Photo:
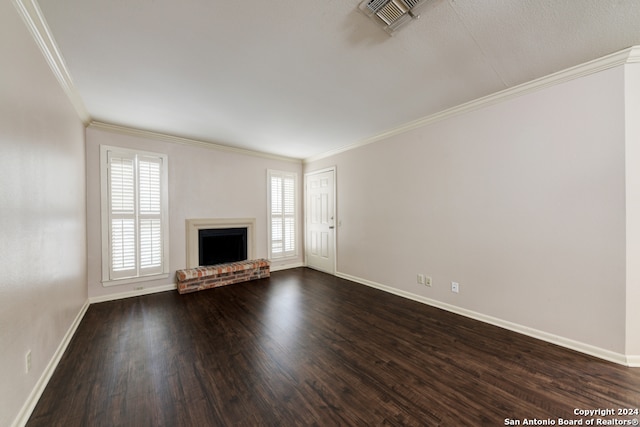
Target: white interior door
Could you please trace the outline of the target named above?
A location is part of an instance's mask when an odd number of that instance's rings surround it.
[[[305,175],[305,228],[306,232],[305,249],[307,266],[322,271],[335,274],[335,169],[329,169]]]

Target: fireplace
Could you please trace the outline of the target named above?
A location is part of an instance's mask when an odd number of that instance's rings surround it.
[[[199,261],[199,266],[208,266],[231,262],[243,261],[247,260],[247,227],[243,228],[225,228],[203,229],[198,229]]]
[[[186,219],[187,268],[191,268],[222,263],[249,260],[254,259],[255,247],[254,237],[255,219],[251,218],[214,218],[210,219]],[[204,258],[202,256],[204,250]]]

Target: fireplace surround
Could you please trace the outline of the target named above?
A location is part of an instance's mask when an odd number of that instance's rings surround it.
[[[200,260],[199,237],[201,230],[241,229],[246,229],[246,240],[247,252],[246,256],[248,260],[254,259],[255,247],[255,242],[254,238],[255,232],[255,218],[212,218],[208,219],[186,219],[186,232],[187,268],[196,268],[200,266]]]
[[[187,268],[176,271],[178,292],[182,294],[253,280],[266,278],[270,277],[270,262],[265,259],[254,259],[255,247],[255,218],[250,218],[218,218],[214,219],[186,219]],[[219,235],[226,236],[221,240],[205,243],[210,244],[228,246],[231,252],[237,251],[236,243],[225,240],[230,234],[234,239],[239,233],[246,244],[246,256],[243,251],[241,257],[246,259],[230,262],[201,266],[200,242],[203,235],[216,239]],[[216,259],[212,258],[204,263],[210,262],[215,263]]]

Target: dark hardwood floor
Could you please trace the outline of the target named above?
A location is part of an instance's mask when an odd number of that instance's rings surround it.
[[[574,409],[640,408],[640,369],[626,368],[315,271],[303,268],[273,273],[271,278],[184,295],[170,292],[91,305],[31,417],[28,426],[331,426],[338,425],[503,426],[511,420],[545,420],[598,418],[631,420],[640,416],[574,416]]]

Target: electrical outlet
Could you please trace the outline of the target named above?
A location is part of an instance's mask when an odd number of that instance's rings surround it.
[[[454,293],[459,293],[459,283],[457,282],[451,282],[451,291]]]
[[[433,286],[432,285],[432,278],[430,276],[426,276],[425,278],[425,282],[424,284],[429,287]]]
[[[134,287],[134,291],[139,291],[144,289],[144,287],[142,286],[136,286],[138,287]]]
[[[417,283],[420,284],[424,285],[425,283],[425,275],[423,274],[418,274],[417,277]]]
[[[31,350],[28,350],[25,356],[25,367],[26,373],[29,373],[31,369],[32,360],[31,359]]]

